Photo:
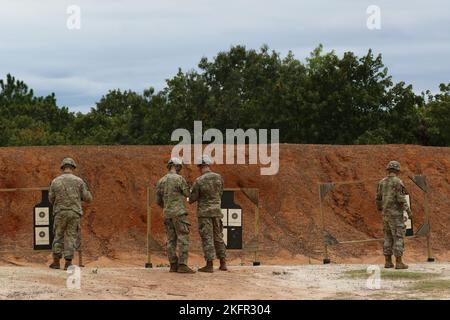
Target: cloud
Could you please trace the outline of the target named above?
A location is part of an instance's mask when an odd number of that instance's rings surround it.
[[[251,48],[259,48],[263,43],[282,53],[292,50],[301,61],[321,42],[327,50],[335,49],[339,54],[349,50],[361,55],[370,48],[381,54],[395,81],[403,80],[414,85],[416,91],[436,89],[440,82],[449,82],[450,66],[448,58],[450,54],[450,20],[447,15],[450,10],[450,3],[445,0],[414,1],[362,0],[341,1],[253,0],[155,0],[149,1],[89,0],[49,0],[45,1],[23,0],[2,0],[0,15],[0,76],[10,73],[23,80],[39,94],[56,93],[59,103],[75,110],[87,111],[110,89],[120,88],[140,91],[150,86],[162,89],[166,79],[172,77],[180,66],[185,70],[195,68],[202,56],[213,57],[219,51],[226,50],[233,44],[243,44]],[[373,3],[381,8],[382,29],[370,31],[366,26],[366,8]],[[67,5],[78,4],[81,9],[81,30],[66,29]]]

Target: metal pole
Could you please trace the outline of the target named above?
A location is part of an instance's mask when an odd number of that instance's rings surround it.
[[[258,193],[258,201],[255,210],[255,227],[256,243],[256,247],[255,251],[254,256],[253,266],[260,266],[261,264],[257,257],[258,252],[259,248],[259,232],[260,226],[259,207],[259,191]]]
[[[321,186],[319,183],[319,195],[320,209],[321,223],[322,235],[324,246],[324,256],[323,263],[325,264],[329,264],[330,262],[330,260],[328,254],[328,248],[325,237],[324,215],[323,211],[323,207],[321,193]]]
[[[147,212],[147,261],[145,265],[145,268],[152,268],[151,255],[150,240],[151,242],[151,205],[149,204],[150,194],[150,188],[147,188],[147,196],[146,200]]]
[[[82,250],[81,249],[78,251],[79,257],[79,264],[78,262],[79,267],[84,267],[83,262]]]
[[[430,190],[428,186],[425,195],[425,203],[424,207],[426,223],[428,224],[428,232],[426,237],[427,241],[427,249],[428,257],[427,262],[434,262],[435,260],[433,257],[432,253],[431,240],[431,229],[429,211],[429,194]]]

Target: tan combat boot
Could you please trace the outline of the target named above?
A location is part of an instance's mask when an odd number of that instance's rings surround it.
[[[64,270],[68,270],[68,269],[72,264],[72,260],[70,259],[65,259],[65,263]]]
[[[206,266],[203,267],[197,270],[200,272],[202,272],[213,273],[213,262],[212,260],[208,260]]]
[[[60,258],[53,257],[53,261],[52,263],[49,267],[49,268],[56,269],[60,269]]]
[[[223,271],[227,271],[228,270],[227,268],[226,261],[223,257],[223,259],[220,259],[220,265],[219,270]]]
[[[385,264],[384,268],[394,268],[394,265],[392,261],[392,256],[390,255],[385,255]]]
[[[178,265],[178,267],[177,272],[180,273],[187,273],[191,274],[196,272],[190,268],[186,265],[185,264],[182,264]]]
[[[407,265],[402,262],[402,257],[400,256],[401,257],[396,257],[396,264],[395,269],[408,269],[408,265]]]

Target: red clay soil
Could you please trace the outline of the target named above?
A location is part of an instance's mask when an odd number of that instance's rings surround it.
[[[280,172],[273,176],[261,176],[258,165],[216,165],[213,169],[223,175],[227,188],[246,187],[259,188],[261,211],[261,261],[280,263],[321,261],[323,253],[318,188],[319,182],[368,181],[364,183],[338,186],[327,195],[324,205],[326,230],[339,241],[382,237],[381,216],[377,211],[374,202],[377,181],[384,176],[386,163],[393,158],[401,163],[403,171],[401,177],[405,182],[411,195],[415,230],[424,222],[424,194],[407,176],[414,174],[427,175],[429,190],[429,209],[431,220],[433,252],[438,259],[447,260],[450,249],[450,148],[423,147],[406,145],[364,146],[280,145]],[[144,258],[146,250],[146,195],[148,186],[153,186],[166,171],[165,165],[171,150],[171,146],[77,146],[73,147],[42,147],[0,148],[0,188],[46,187],[59,172],[59,163],[64,156],[72,156],[79,164],[78,174],[88,181],[95,197],[94,203],[86,206],[82,224],[83,249],[89,260],[106,259],[115,261]],[[32,253],[32,207],[41,200],[38,192],[16,192],[12,193],[0,193],[0,261],[7,262],[20,258],[32,263],[40,263],[48,260],[49,254]],[[338,262],[366,261],[375,256],[380,256],[381,244],[335,245],[330,250],[332,260]],[[251,202],[242,194],[236,196],[236,200],[244,209],[244,239],[247,244],[253,236],[254,214]],[[427,258],[425,242],[423,238],[407,241],[407,257],[422,262]],[[164,245],[165,237],[160,209],[153,205],[152,233],[161,249]],[[190,206],[193,248],[200,249],[194,206]],[[198,175],[197,168],[191,164],[181,172],[191,184]]]

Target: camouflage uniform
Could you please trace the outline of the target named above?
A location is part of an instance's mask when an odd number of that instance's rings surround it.
[[[81,201],[92,202],[92,196],[85,183],[81,178],[69,173],[65,173],[54,179],[50,186],[49,199],[53,206],[54,220],[54,230],[53,253],[54,257],[60,259],[64,251],[64,256],[66,260],[72,260],[75,250],[78,246],[78,241],[81,217],[83,213],[81,203]],[[63,241],[66,234],[66,242]]]
[[[216,255],[219,259],[226,259],[226,253],[225,244],[223,238],[223,226],[222,221],[223,215],[221,209],[221,197],[223,193],[224,182],[222,178],[219,174],[212,172],[207,172],[200,176],[195,182],[192,188],[189,200],[190,204],[198,201],[197,215],[198,215],[199,230],[202,241],[203,249],[206,261],[213,261]]]
[[[169,260],[171,264],[182,264],[187,265],[189,246],[189,242],[190,224],[188,220],[188,215],[185,205],[184,199],[189,196],[189,188],[184,178],[178,174],[170,172],[158,181],[156,189],[157,203],[163,208],[164,216],[164,223],[167,236],[167,252]],[[177,257],[177,245],[178,243],[179,257]]]
[[[411,211],[405,198],[406,190],[402,180],[395,176],[388,176],[379,182],[376,199],[377,209],[383,212],[384,249],[384,256],[390,256],[393,254],[397,257],[403,256],[404,248],[404,239],[406,227],[405,225],[403,212],[407,211],[409,216],[411,216]]]

